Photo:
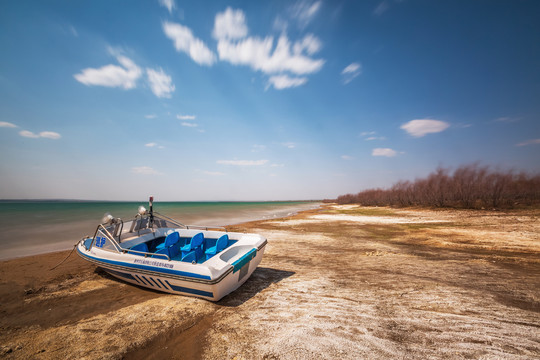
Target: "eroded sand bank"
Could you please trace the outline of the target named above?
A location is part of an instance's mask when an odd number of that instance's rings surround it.
[[[54,271],[47,270],[67,256],[66,252],[0,262],[1,352],[7,358],[159,359],[164,358],[238,359],[479,358],[528,359],[540,356],[540,211],[497,212],[406,210],[330,206],[324,209],[303,213],[291,218],[238,225],[230,229],[262,233],[269,241],[263,261],[245,285],[218,303],[160,293],[119,282],[74,255]]]

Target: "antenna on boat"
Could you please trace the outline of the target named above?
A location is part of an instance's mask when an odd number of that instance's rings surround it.
[[[150,196],[149,199],[149,208],[150,220],[150,224],[152,224],[154,219],[153,212],[153,196]]]

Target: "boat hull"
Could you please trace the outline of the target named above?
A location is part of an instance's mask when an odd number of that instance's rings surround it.
[[[218,301],[241,286],[251,275],[262,259],[267,242],[266,241],[257,248],[253,248],[219,273],[213,274],[211,269],[205,269],[200,265],[193,265],[208,271],[201,272],[177,270],[173,261],[167,262],[154,259],[123,254],[119,254],[127,259],[112,258],[99,252],[87,251],[82,242],[77,246],[77,252],[82,258],[95,264],[116,278],[135,285],[173,294],[198,297],[213,301]]]

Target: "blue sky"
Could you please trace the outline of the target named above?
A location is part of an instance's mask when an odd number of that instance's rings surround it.
[[[157,200],[270,200],[331,198],[373,187],[387,187],[399,180],[410,180],[424,176],[439,166],[452,168],[477,161],[498,168],[540,172],[540,1],[379,1],[171,1],[21,1],[0,2],[0,198],[56,198],[138,200],[153,194]]]

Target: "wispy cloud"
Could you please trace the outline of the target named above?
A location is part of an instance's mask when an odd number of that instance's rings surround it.
[[[185,115],[177,114],[177,119],[182,120],[195,120],[196,118],[196,116],[194,115]]]
[[[131,172],[136,174],[145,175],[161,175],[163,174],[159,172],[151,167],[145,166],[142,166],[138,167],[132,167]]]
[[[355,78],[360,75],[362,71],[362,67],[360,63],[354,62],[353,62],[343,69],[342,73],[341,73],[343,80],[344,84],[348,84],[349,83]]]
[[[55,140],[61,139],[61,135],[58,133],[50,131],[43,131],[37,134],[27,130],[23,130],[19,132],[19,135],[24,137],[31,138],[45,138]]]
[[[13,128],[17,128],[18,126],[9,122],[1,121],[0,122],[0,127]]]
[[[217,163],[222,165],[243,166],[260,166],[264,165],[269,161],[267,160],[218,160]]]
[[[166,36],[172,40],[177,51],[179,52],[183,52],[189,55],[193,61],[200,65],[211,66],[216,62],[216,56],[207,46],[203,41],[195,37],[189,28],[180,24],[166,21],[161,25]]]
[[[190,122],[182,122],[181,125],[185,127],[189,127],[193,128],[198,127],[198,124]]]
[[[389,2],[386,0],[384,0],[378,4],[373,11],[373,14],[377,16],[381,16],[384,13],[389,9]]]
[[[144,118],[149,119],[153,119],[157,117],[157,115],[155,114],[149,114],[144,116],[146,117]]]
[[[150,142],[150,143],[145,144],[145,147],[155,148],[162,149],[165,147],[154,142]]]
[[[289,149],[293,149],[297,147],[296,143],[292,142],[284,142],[286,143],[282,143],[281,145]]]
[[[417,120],[412,120],[402,125],[400,128],[404,130],[409,134],[415,137],[422,137],[428,134],[441,132],[447,129],[451,125],[446,122],[438,120],[428,119],[415,119]]]
[[[295,19],[298,23],[299,28],[303,29],[313,20],[320,9],[323,1],[310,1],[302,0],[297,2],[292,6],[291,6],[289,11],[291,18]]]
[[[499,117],[494,120],[495,122],[510,123],[514,123],[519,121],[521,119],[518,117]]]
[[[353,160],[354,158],[354,157],[347,155],[343,155],[340,157],[344,160]]]
[[[171,98],[171,94],[175,91],[175,86],[172,82],[172,78],[168,75],[160,68],[156,70],[148,68],[146,70],[149,83],[152,91],[157,97],[164,98]]]
[[[369,132],[363,132],[359,135],[366,141],[382,140],[386,140],[386,137],[380,136],[373,136],[377,134],[375,131],[371,131]]]
[[[160,5],[166,8],[170,14],[172,14],[172,10],[176,7],[174,0],[159,0]]]
[[[273,76],[269,78],[269,85],[272,85],[275,89],[280,90],[293,87],[297,87],[304,84],[309,80],[305,77],[290,77],[285,74],[283,75],[279,75]]]
[[[393,157],[397,155],[397,152],[394,150],[390,148],[376,148],[372,150],[372,156],[376,156]]]
[[[538,139],[533,139],[524,141],[517,144],[515,145],[521,147],[523,146],[536,145],[540,144],[540,138]]]
[[[99,68],[88,68],[84,69],[79,73],[74,75],[74,78],[85,85],[90,86],[120,87],[126,89],[131,89],[136,87],[136,83],[142,74],[142,70],[130,59],[122,55],[117,55],[116,59],[122,66],[110,64]]]

